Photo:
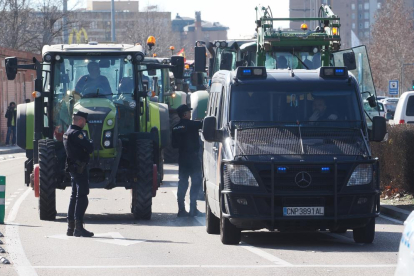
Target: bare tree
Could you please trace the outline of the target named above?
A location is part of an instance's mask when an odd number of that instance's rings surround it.
[[[401,70],[404,63],[410,63],[414,62],[414,51],[412,50],[414,45],[414,40],[412,11],[408,10],[404,4],[404,0],[386,0],[376,16],[376,20],[372,30],[372,42],[369,47],[370,61],[373,73],[373,77],[376,88],[380,91],[388,91],[388,80],[400,79]],[[409,80],[405,77],[402,87],[407,87],[407,82],[411,82],[411,77]]]
[[[179,42],[177,35],[172,32],[171,23],[171,17],[170,13],[153,12],[157,10],[152,9],[138,13],[138,17],[133,23],[127,22],[128,26],[124,26],[124,30],[129,30],[120,35],[119,41],[130,43],[140,43],[145,46],[148,37],[153,35],[156,39],[156,43],[152,50],[147,52],[147,54],[152,56],[153,52],[159,57],[167,57],[171,56],[170,46],[177,46]]]
[[[4,0],[0,2],[1,8],[1,17],[0,22],[1,26],[0,31],[0,46],[15,49],[21,49],[22,45],[26,44],[26,38],[25,34],[30,24],[28,16],[30,12],[29,1],[27,0]]]

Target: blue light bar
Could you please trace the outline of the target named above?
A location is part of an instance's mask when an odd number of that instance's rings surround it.
[[[321,67],[320,70],[320,77],[325,78],[329,78],[336,79],[334,78],[340,79],[344,79],[348,78],[348,71],[346,67]]]
[[[330,172],[330,168],[328,167],[322,167],[321,170],[322,173],[329,173]]]
[[[335,75],[340,75],[340,76],[344,75],[345,71],[344,69],[335,69]]]
[[[278,167],[277,169],[277,173],[286,173],[287,172],[287,168],[285,167]]]
[[[252,72],[251,69],[244,69],[243,71],[243,75],[251,75]]]

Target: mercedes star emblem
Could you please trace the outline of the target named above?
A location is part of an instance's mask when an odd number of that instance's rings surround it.
[[[312,178],[310,174],[306,172],[302,171],[303,172],[299,172],[295,177],[295,181],[297,185],[301,188],[306,188],[311,184],[312,180]]]

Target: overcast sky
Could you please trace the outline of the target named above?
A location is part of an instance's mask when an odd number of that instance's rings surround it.
[[[282,0],[264,1],[260,0],[256,1],[248,0],[150,0],[141,0],[139,4],[140,11],[145,10],[147,6],[158,5],[158,11],[170,11],[173,19],[178,12],[180,16],[195,18],[195,11],[201,11],[201,17],[203,21],[219,22],[223,25],[229,27],[228,38],[236,38],[253,35],[255,31],[255,22],[256,18],[255,7],[259,5],[266,6],[270,6],[274,17],[289,17],[289,0]],[[281,22],[282,27],[288,27],[288,22]],[[79,0],[84,1],[86,7],[86,0]]]

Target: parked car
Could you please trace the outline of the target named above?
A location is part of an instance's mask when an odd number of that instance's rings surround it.
[[[399,98],[387,98],[379,101],[382,103],[384,107],[385,118],[390,121],[390,123],[394,123],[392,122],[391,121],[394,119],[394,116],[397,104],[398,104]]]
[[[402,94],[400,99],[396,107],[394,118],[394,124],[399,124],[414,123],[414,91],[410,91]]]
[[[395,276],[404,276],[413,275],[414,269],[414,257],[413,259],[414,253],[414,210],[404,223],[405,227],[402,236],[399,249],[398,257],[398,261],[397,268],[395,272]]]

